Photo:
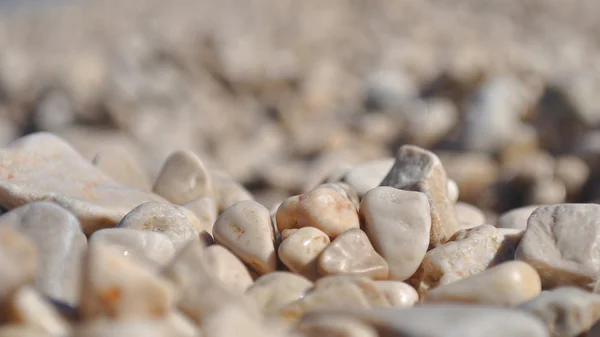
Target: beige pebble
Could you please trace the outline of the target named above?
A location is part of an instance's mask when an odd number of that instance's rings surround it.
[[[184,337],[200,337],[200,330],[198,326],[192,321],[179,311],[175,310],[170,312],[164,322],[165,326],[165,330],[169,331],[171,334],[171,336]]]
[[[85,233],[90,236],[95,230],[114,226],[135,207],[143,203],[152,201],[165,202],[159,196],[119,184],[91,164],[63,140],[50,133],[41,132],[28,135],[19,139],[0,150],[0,162],[5,163],[0,169],[0,204],[10,209],[35,201],[54,201],[77,216]]]
[[[431,237],[430,246],[435,247],[448,241],[453,234],[460,229],[459,223],[452,202],[448,197],[447,180],[446,172],[440,160],[434,153],[413,145],[404,145],[399,148],[396,157],[394,165],[388,174],[381,183],[381,186],[389,186],[401,189],[418,191],[425,193],[430,203],[431,221]]]
[[[474,228],[457,232],[451,241],[427,252],[419,269],[411,280],[421,295],[440,285],[448,284],[479,273],[486,269],[495,257],[500,246],[503,240],[503,237],[496,228],[490,225],[483,225]]]
[[[140,263],[152,268],[163,266],[173,258],[175,254],[175,247],[172,241],[164,233],[126,228],[109,228],[96,231],[90,238],[90,245],[98,244],[110,247],[118,251],[125,257],[133,259]]]
[[[318,314],[308,315],[299,323],[295,329],[295,331],[306,337],[378,337],[379,335],[375,329],[359,320],[348,317],[345,317],[337,315],[329,315],[321,313]]]
[[[211,176],[201,160],[194,152],[186,150],[181,150],[173,153],[166,159],[152,189],[154,193],[160,195],[171,202],[175,204],[181,205],[201,197],[209,196],[212,191],[212,181]]]
[[[213,228],[213,235],[216,242],[226,247],[245,263],[260,274],[271,272],[276,269],[277,260],[275,248],[275,235],[269,212],[265,207],[255,201],[245,200],[237,203],[233,205],[220,215],[216,221]]]
[[[5,298],[13,293],[22,285],[31,284],[35,281],[39,264],[38,250],[34,243],[17,230],[8,226],[0,226],[0,276],[0,300]]]
[[[81,313],[85,319],[106,318],[121,320],[130,320],[152,318],[164,318],[174,305],[174,292],[170,284],[163,278],[131,259],[124,257],[120,251],[108,246],[98,244],[89,246],[84,264],[82,290],[80,304]]]
[[[482,197],[493,184],[497,181],[500,174],[500,170],[497,163],[492,156],[486,153],[478,152],[441,152],[437,153],[446,171],[449,178],[456,182],[459,192],[461,201],[477,204],[481,201]]]
[[[281,240],[283,241],[290,237],[292,234],[299,230],[300,229],[294,228],[292,229],[286,229],[281,232]]]
[[[376,281],[375,284],[378,289],[382,292],[392,307],[396,307],[400,308],[409,307],[413,306],[419,299],[417,291],[412,287],[408,284],[400,281],[393,281],[388,280],[384,281]]]
[[[199,234],[193,222],[190,220],[191,212],[182,207],[171,204],[153,202],[149,202],[140,205],[127,214],[118,224],[116,228],[127,228],[153,231],[163,233],[173,242],[175,249],[179,249],[187,244],[187,242],[199,242]]]
[[[354,187],[360,197],[364,196],[369,190],[379,186],[381,182],[385,177],[393,166],[395,159],[393,158],[382,158],[355,165],[345,173],[342,179],[350,185]]]
[[[527,221],[529,217],[540,205],[531,205],[533,206],[528,206],[517,208],[501,214],[497,221],[496,226],[498,228],[510,228],[522,230],[525,230],[527,226]]]
[[[239,306],[235,305],[228,305],[223,307],[218,311],[208,316],[202,326],[202,337],[229,337],[242,335],[246,337],[276,337],[285,336],[286,331],[279,326],[274,324],[272,325],[258,319]]]
[[[329,188],[335,191],[349,199],[357,210],[360,202],[359,200],[359,196],[355,188],[347,183],[341,182],[337,182],[335,183],[325,183],[318,186],[315,188]]]
[[[92,160],[92,164],[110,176],[116,181],[127,186],[138,188],[144,191],[151,191],[151,185],[146,171],[138,161],[135,154],[130,152],[128,148],[113,147],[112,149],[100,151]]]
[[[88,321],[78,324],[75,328],[71,336],[74,337],[125,337],[168,337],[175,336],[172,330],[166,321],[162,320],[153,319],[126,321],[117,321],[102,319],[95,319],[97,320]]]
[[[567,193],[565,185],[561,180],[555,178],[553,179],[537,179],[530,188],[527,194],[527,198],[526,202],[529,204],[554,204],[563,203],[566,201]]]
[[[549,288],[559,286],[576,286],[591,290],[596,288],[600,278],[600,250],[599,240],[600,224],[597,220],[600,216],[600,205],[592,204],[560,204],[543,206],[535,210],[529,218],[527,227],[516,252],[516,258],[532,265],[540,274],[544,288]]]
[[[330,240],[327,234],[316,228],[310,227],[303,227],[292,233],[287,239],[283,240],[278,249],[278,255],[283,264],[292,271],[306,277],[311,280],[316,280],[319,276],[317,270],[317,266],[319,262],[319,256],[324,249],[330,244]]]
[[[449,200],[454,203],[457,203],[459,199],[460,193],[458,185],[456,181],[452,179],[448,179],[447,186],[447,191]]]
[[[366,234],[361,230],[356,228],[348,230],[336,238],[331,244],[327,245],[318,258],[318,271],[321,276],[338,275],[349,275],[364,276],[380,280],[387,279],[389,274],[388,265],[384,258],[375,251]]]
[[[243,293],[253,282],[252,278],[246,266],[231,252],[222,246],[218,245],[213,245],[206,248],[204,257],[211,274],[217,278],[221,282],[224,287],[233,292],[238,292]]]
[[[564,183],[568,197],[573,197],[578,195],[587,181],[590,175],[590,169],[586,162],[575,156],[566,155],[557,158],[555,168],[555,176]]]
[[[403,281],[415,273],[424,257],[430,242],[430,232],[431,220],[429,203],[425,194],[418,192],[400,190],[392,187],[378,187],[366,193],[361,202],[360,211],[361,216],[364,220],[365,231],[375,249],[387,262],[389,269],[389,279]]]
[[[23,286],[4,303],[3,314],[3,324],[10,323],[33,327],[52,336],[64,336],[68,335],[70,328],[68,324],[54,309],[51,304],[46,301],[36,290],[27,286]]]
[[[266,312],[271,312],[279,309],[285,305],[290,303],[303,297],[308,290],[313,287],[313,283],[305,277],[288,272],[277,271],[262,276],[255,281],[246,291],[246,295],[254,300],[261,309]]]
[[[276,215],[278,228],[281,231],[292,228],[313,227],[317,228],[325,233],[332,239],[351,228],[359,228],[359,220],[357,211],[352,201],[343,195],[330,188],[317,188],[304,194],[292,197],[283,202]]]
[[[200,197],[182,205],[182,206],[194,213],[200,223],[200,228],[201,228],[209,233],[212,233],[212,228],[217,217],[218,217],[216,204],[213,198],[209,197]]]
[[[475,227],[486,223],[485,215],[480,209],[473,205],[467,203],[461,202],[457,202],[454,206],[460,225],[461,229],[466,229]]]
[[[239,201],[250,200],[254,200],[253,195],[240,184],[233,179],[229,174],[221,171],[211,170],[209,175],[212,177],[213,187],[213,197],[216,203],[217,207],[219,213],[223,212],[228,208]]]
[[[0,327],[0,337],[53,337],[52,335],[43,331],[35,327],[27,326],[12,324],[6,324],[1,326]]]
[[[442,302],[452,302],[473,303],[502,306],[515,306],[539,295],[541,291],[541,283],[539,275],[532,267],[525,263],[520,261],[513,261],[504,263],[474,275],[449,284],[443,285],[429,291],[424,295],[422,300],[427,303]]]

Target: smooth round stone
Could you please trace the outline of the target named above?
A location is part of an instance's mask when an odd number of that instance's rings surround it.
[[[400,281],[388,281],[376,281],[375,285],[384,295],[392,307],[410,307],[414,305],[419,299],[417,291],[412,287],[408,284]]]
[[[466,229],[475,227],[486,223],[485,214],[478,208],[470,204],[462,202],[457,202],[454,206],[460,225],[460,229]]]
[[[99,152],[92,160],[92,164],[110,176],[116,181],[127,186],[138,188],[144,191],[150,191],[151,185],[147,173],[137,160],[134,153],[132,153],[126,148],[113,147],[113,148]]]
[[[215,276],[223,285],[225,287],[233,292],[238,292],[243,293],[248,287],[252,285],[253,281],[247,268],[234,254],[222,246],[218,245],[213,245],[205,248],[205,260],[213,276]]]
[[[316,228],[310,227],[304,227],[295,231],[287,238],[283,240],[278,249],[278,255],[283,264],[292,271],[306,277],[311,280],[316,280],[319,276],[317,270],[318,258],[322,251],[330,244],[330,240],[327,234]]]
[[[264,312],[271,312],[279,309],[285,305],[301,298],[309,289],[313,287],[313,283],[309,280],[302,276],[288,272],[278,271],[261,276],[246,291],[246,295],[253,299]]]
[[[194,213],[200,223],[200,228],[201,228],[209,233],[212,233],[212,228],[217,217],[218,217],[216,204],[213,198],[209,197],[200,197],[182,205],[182,206]]]
[[[0,217],[0,226],[9,225],[16,228],[34,242],[39,253],[40,267],[37,277],[36,288],[44,294],[54,299],[71,304],[76,304],[79,298],[80,284],[80,271],[82,258],[87,246],[87,240],[81,229],[78,219],[70,212],[54,203],[41,201],[28,204],[12,210]]]
[[[175,256],[175,247],[172,241],[164,233],[126,228],[111,228],[97,231],[90,237],[90,245],[100,244],[111,248],[119,252],[125,257],[134,259],[139,262],[154,268],[165,265]]]
[[[238,202],[246,200],[254,200],[252,194],[236,181],[228,174],[222,171],[210,170],[210,176],[212,177],[213,187],[213,197],[217,205],[218,212],[221,213],[231,206]]]
[[[376,279],[387,279],[389,274],[387,262],[374,249],[365,233],[359,229],[350,229],[339,236],[330,244],[325,247],[318,259],[318,270],[319,274],[324,276],[333,275],[347,275],[364,276]]]
[[[175,204],[181,205],[198,198],[210,195],[212,190],[212,178],[199,157],[191,151],[181,150],[173,153],[167,158],[153,186],[153,192],[161,196]]]
[[[354,187],[360,197],[364,196],[368,191],[378,186],[388,173],[396,160],[393,158],[383,158],[366,162],[354,166],[348,171],[347,171],[343,177],[343,181]]]
[[[528,206],[517,208],[501,214],[497,221],[496,226],[498,228],[510,228],[514,229],[525,230],[527,226],[528,219],[535,210],[541,206],[539,205],[531,205],[533,206]]]
[[[459,200],[460,192],[458,185],[456,181],[452,179],[448,179],[447,184],[447,191],[448,197],[451,202],[455,203]]]
[[[235,255],[261,275],[276,270],[277,259],[275,249],[275,235],[269,212],[265,207],[255,201],[245,200],[237,203],[230,207],[218,217],[213,228],[213,235],[216,243],[223,245],[235,254]]]
[[[329,315],[325,314],[319,315],[310,315],[310,314],[298,324],[294,331],[300,333],[301,336],[308,337],[334,336],[339,337],[378,337],[379,335],[375,329],[364,323],[359,320],[348,317],[343,317],[336,315]]]
[[[520,261],[512,261],[504,263],[472,276],[455,282],[438,287],[427,292],[423,297],[423,302],[457,302],[486,304],[504,306],[515,306],[532,298],[540,294],[541,290],[541,281],[539,275],[532,267],[525,263]]]
[[[126,228],[151,231],[165,234],[173,242],[176,251],[191,241],[199,243],[199,234],[192,221],[190,221],[189,215],[182,210],[188,211],[181,207],[170,204],[165,204],[153,202],[149,202],[140,205],[127,214],[118,224],[116,228]]]
[[[418,192],[406,191],[390,187],[378,187],[367,192],[361,201],[360,210],[361,216],[364,220],[364,227],[367,235],[376,251],[385,259],[389,268],[389,278],[393,280],[404,281],[413,275],[421,263],[430,243],[430,236],[431,220],[428,200],[425,194]]]
[[[3,275],[0,279],[0,300],[3,300],[14,292],[23,285],[28,284],[32,284],[36,278],[39,265],[39,257],[38,250],[34,242],[16,229],[9,226],[0,226],[0,275]]]

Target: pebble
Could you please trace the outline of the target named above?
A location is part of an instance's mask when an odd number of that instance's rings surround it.
[[[516,258],[532,265],[540,274],[544,288],[550,288],[558,286],[577,286],[592,290],[596,288],[600,279],[599,244],[600,237],[597,233],[600,229],[600,224],[597,220],[600,216],[600,205],[592,204],[560,204],[542,206],[535,210],[529,218],[526,230],[516,252]]]
[[[254,200],[253,195],[240,184],[235,181],[230,175],[224,172],[215,170],[208,171],[212,179],[213,189],[213,197],[217,205],[218,213],[221,213],[234,204],[240,201],[249,200]]]
[[[222,246],[218,245],[213,245],[206,248],[204,252],[204,258],[209,269],[214,277],[221,282],[222,286],[223,286],[232,292],[244,293],[246,289],[252,285],[253,281],[247,267],[231,252]]]
[[[15,292],[21,286],[34,283],[39,269],[40,261],[38,250],[34,242],[16,229],[9,226],[0,226],[0,275],[3,275],[0,279],[0,300],[4,299]]]
[[[435,247],[449,240],[450,238],[460,227],[453,205],[448,196],[446,172],[439,159],[435,154],[419,147],[410,145],[405,145],[399,148],[394,165],[388,174],[381,183],[381,186],[389,186],[401,189],[413,190],[425,193],[430,202],[431,220],[431,237],[430,246]]]
[[[452,179],[448,179],[447,188],[448,197],[450,201],[456,204],[459,199],[460,193],[458,185],[456,181]]]
[[[168,236],[160,232],[127,228],[109,228],[96,231],[90,238],[90,245],[103,245],[119,252],[122,256],[133,259],[137,262],[154,269],[165,265],[175,256],[175,246]]]
[[[460,192],[460,197],[462,201],[478,205],[488,189],[494,185],[500,175],[500,170],[496,161],[489,154],[474,152],[440,152],[438,155],[446,171],[449,178],[455,181]]]
[[[230,250],[245,263],[261,275],[276,270],[277,259],[275,247],[275,234],[269,211],[263,206],[255,201],[245,200],[234,204],[221,214],[216,221],[213,228],[213,235],[216,243],[223,245]]]
[[[366,234],[361,229],[350,229],[339,236],[330,244],[325,247],[318,258],[317,272],[322,276],[337,275],[347,275],[364,276],[379,280],[388,279],[389,271],[388,265],[384,258],[375,251]]]
[[[291,197],[284,201],[278,209],[276,217],[277,225],[280,232],[286,229],[309,227],[314,227],[324,232],[333,240],[342,233],[351,228],[360,228],[358,213],[354,205],[350,199],[330,188],[316,188],[304,194]]]
[[[313,283],[306,278],[300,275],[282,271],[275,271],[275,272],[264,275],[257,279],[246,291],[246,295],[254,300],[263,312],[273,312],[290,303],[303,297],[308,290],[313,287]]]
[[[212,179],[210,174],[201,160],[193,151],[181,150],[173,153],[167,158],[159,174],[154,183],[153,192],[161,196],[175,204],[181,205],[198,198],[211,195],[212,189]]]
[[[165,203],[149,202],[140,205],[136,207],[123,217],[123,219],[117,224],[117,228],[127,228],[141,230],[146,230],[165,234],[173,243],[176,250],[186,245],[189,241],[199,242],[199,231],[197,228],[199,222],[191,212],[181,206]]]
[[[285,233],[284,238],[278,249],[278,256],[281,261],[289,270],[299,274],[311,280],[316,280],[319,276],[318,271],[318,267],[321,263],[319,256],[330,243],[330,239],[325,233],[318,229],[313,227],[303,227],[290,234]]]
[[[523,262],[519,261],[513,261],[501,264],[474,275],[449,284],[443,285],[429,291],[423,296],[422,301],[426,303],[447,302],[477,303],[481,304],[512,307],[531,299],[540,294],[541,290],[541,280],[535,269]]]
[[[480,209],[473,205],[467,203],[461,202],[457,202],[454,206],[460,225],[461,229],[467,229],[482,225],[486,223],[485,215]]]
[[[131,153],[127,148],[114,147],[109,150],[105,150],[98,152],[92,160],[92,164],[107,174],[116,181],[124,185],[134,187],[146,191],[151,191],[151,185],[147,173],[139,161],[137,161],[135,154]]]
[[[552,337],[573,337],[580,336],[588,331],[600,317],[600,295],[590,293],[581,289],[573,287],[560,287],[547,291],[527,302],[521,304],[517,307],[538,317],[545,323]]]
[[[425,194],[418,192],[400,190],[392,187],[378,187],[367,192],[361,201],[360,214],[364,221],[364,229],[374,248],[387,262],[389,270],[389,279],[403,281],[411,277],[419,267],[427,251],[430,241],[431,216],[429,203]]]
[[[555,176],[564,183],[568,197],[572,198],[578,195],[589,178],[591,173],[590,168],[587,163],[578,157],[570,155],[557,157],[555,168]]]
[[[526,199],[526,204],[552,204],[565,203],[567,196],[567,192],[564,182],[558,179],[554,178],[552,179],[537,179],[529,189]]]
[[[30,239],[37,247],[40,266],[36,282],[36,288],[45,295],[70,304],[76,304],[79,298],[80,286],[80,271],[82,258],[87,246],[87,240],[81,229],[79,221],[73,214],[54,203],[42,201],[32,203],[13,209],[0,217],[0,226],[7,225],[16,228]]]
[[[527,221],[530,216],[535,210],[542,205],[531,205],[533,206],[528,206],[517,208],[501,214],[497,221],[496,226],[498,228],[516,229],[523,230],[527,229]]]
[[[495,227],[488,225],[484,225],[461,231],[456,233],[452,241],[431,250],[426,253],[421,265],[411,280],[421,295],[438,286],[451,283],[479,273],[486,269],[494,259],[500,246],[504,238]]]
[[[161,202],[162,198],[152,194],[118,184],[82,157],[67,143],[53,134],[41,132],[28,135],[17,140],[0,150],[0,204],[10,209],[35,201],[53,201],[64,207],[77,216],[87,236],[99,229],[114,226],[130,211],[139,204],[151,201]]]
[[[27,326],[12,324],[6,324],[1,326],[0,327],[0,337],[52,337],[52,335],[42,331],[35,327]]]
[[[101,319],[88,321],[78,325],[72,334],[73,337],[112,337],[116,336],[123,337],[166,337],[175,336],[164,320],[150,319],[144,319],[129,321],[117,321]]]
[[[413,306],[419,300],[419,296],[416,290],[408,284],[400,281],[381,280],[375,282],[375,285],[383,294],[392,307],[396,307],[400,308]]]
[[[343,182],[337,182],[335,183],[325,183],[316,187],[319,188],[329,188],[335,191],[349,199],[357,210],[360,202],[359,196],[355,188],[348,184]]]
[[[202,337],[222,337],[239,336],[241,331],[243,331],[243,336],[252,337],[274,337],[285,336],[286,329],[280,325],[274,324],[269,324],[258,319],[239,306],[235,305],[227,305],[207,317],[202,326]]]
[[[339,337],[377,337],[379,336],[376,330],[370,326],[356,319],[334,315],[321,314],[317,315],[312,315],[308,314],[298,325],[294,330],[303,336],[310,337],[332,336]]]
[[[212,197],[202,197],[181,205],[195,214],[200,223],[200,227],[207,231],[208,233],[212,233],[212,228],[218,216],[217,211],[216,203]]]
[[[381,158],[356,165],[346,172],[342,178],[343,181],[355,188],[360,198],[370,190],[379,186],[381,182],[385,177],[392,167],[395,161],[395,158]]]
[[[172,287],[166,279],[158,276],[152,271],[135,261],[124,256],[119,250],[99,244],[89,246],[84,263],[83,278],[80,306],[82,316],[88,320],[100,318],[105,318],[124,321],[140,319],[154,319],[166,317],[169,311],[174,307],[175,295]]]

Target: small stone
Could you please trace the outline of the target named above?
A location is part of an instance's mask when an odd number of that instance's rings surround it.
[[[145,202],[154,201],[160,202],[165,201],[158,196],[132,188],[123,186],[115,182],[81,156],[68,144],[53,134],[41,132],[28,135],[19,139],[0,150],[0,162],[4,163],[0,168],[0,204],[10,209],[35,201],[53,201],[67,209],[77,216],[85,233],[89,235],[98,229],[114,226],[133,208]]]
[[[165,321],[166,329],[172,332],[172,336],[183,337],[200,337],[200,332],[198,327],[189,319],[184,315],[178,311],[172,311],[168,316]]]
[[[600,295],[590,293],[574,287],[564,287],[545,292],[533,299],[518,306],[518,308],[538,317],[545,323],[552,337],[575,337],[580,336],[588,331],[600,317]],[[591,334],[587,336],[598,336]]]
[[[485,214],[479,209],[477,207],[467,203],[461,202],[457,202],[454,206],[460,225],[461,229],[467,229],[482,225],[486,223]]]
[[[452,241],[433,249],[426,253],[422,263],[412,280],[421,295],[438,286],[448,284],[479,273],[486,269],[496,256],[497,252],[503,241],[503,236],[499,233],[497,229],[490,225],[484,225],[457,232],[454,236]]]
[[[448,179],[447,185],[447,189],[448,197],[450,201],[456,204],[459,199],[460,193],[458,185],[456,181],[452,179]]]
[[[536,271],[532,267],[525,263],[520,261],[513,261],[504,263],[484,271],[478,274],[432,289],[423,296],[422,301],[427,303],[436,302],[452,302],[473,303],[502,306],[515,306],[539,295],[541,291],[541,283],[540,278]]]
[[[243,336],[252,337],[274,337],[285,336],[285,331],[278,326],[267,324],[250,314],[240,306],[234,305],[228,305],[208,316],[202,326],[202,337],[222,337],[239,336],[241,331],[243,331]]]
[[[497,221],[496,226],[498,228],[510,228],[514,229],[525,230],[527,226],[527,221],[530,216],[541,205],[533,205],[514,209],[504,213],[500,215]]]
[[[377,337],[379,336],[376,330],[358,320],[347,317],[342,317],[335,315],[320,314],[318,315],[307,315],[297,326],[295,331],[306,337]]]
[[[338,275],[346,275],[365,276],[374,279],[383,280],[388,278],[389,272],[387,262],[374,249],[365,233],[359,229],[350,229],[339,236],[330,244],[325,247],[318,259],[318,271],[321,276]]]
[[[425,193],[430,202],[431,220],[431,237],[430,246],[435,247],[447,241],[460,227],[453,205],[448,196],[447,183],[447,176],[443,166],[438,157],[433,153],[416,146],[409,145],[405,145],[399,148],[394,165],[388,174],[381,183],[381,186],[391,186],[399,189],[412,190]]]
[[[214,200],[210,197],[202,197],[181,205],[189,210],[193,212],[198,219],[200,223],[200,227],[207,231],[208,233],[212,233],[212,228],[218,216],[216,204]]]
[[[92,160],[93,165],[100,169],[111,177],[116,181],[124,185],[138,188],[144,191],[151,191],[151,185],[147,173],[143,167],[137,160],[134,154],[129,151],[125,148],[114,147],[109,150],[105,150],[98,153]]]
[[[430,242],[431,215],[429,203],[425,194],[419,192],[405,191],[390,187],[378,187],[367,192],[361,201],[360,214],[364,221],[365,231],[375,249],[387,262],[389,269],[389,278],[393,280],[404,281],[414,274],[424,257]]]
[[[77,304],[80,290],[80,271],[83,255],[87,247],[87,240],[81,229],[79,221],[73,214],[54,203],[42,201],[32,203],[16,208],[0,217],[0,226],[9,225],[19,230],[36,244],[39,254],[40,264],[36,284],[36,288],[44,294],[54,299],[71,304]]]
[[[313,287],[313,283],[309,280],[302,276],[288,272],[277,271],[272,273],[266,274],[257,279],[246,291],[246,295],[253,299],[264,312],[273,312],[290,303],[303,297],[308,290]]]
[[[210,195],[212,190],[212,181],[211,176],[198,156],[191,151],[181,150],[173,153],[167,158],[152,188],[153,192],[161,196],[175,204],[181,205],[198,198]]]
[[[558,286],[576,286],[591,290],[596,288],[600,277],[600,264],[598,260],[600,253],[599,236],[600,224],[597,220],[600,216],[600,205],[592,204],[561,204],[542,206],[535,210],[529,218],[527,227],[516,253],[516,258],[532,265],[540,274],[544,288],[550,288]]]
[[[45,332],[41,331],[36,327],[27,326],[11,324],[8,324],[0,326],[0,337],[51,337],[53,336]]]
[[[147,337],[166,337],[175,336],[167,324],[164,320],[151,319],[143,320],[119,321],[100,319],[90,321],[77,325],[72,334],[73,337],[112,337],[116,336],[123,337],[138,337],[142,336]]]
[[[356,165],[346,172],[342,180],[354,187],[360,197],[364,196],[368,191],[379,186],[381,182],[385,177],[392,167],[395,161],[395,158],[383,158],[381,159],[373,160]]]
[[[82,289],[80,304],[80,309],[84,318],[89,320],[103,317],[118,320],[152,319],[165,317],[174,306],[174,294],[171,285],[163,278],[156,275],[150,270],[123,256],[120,251],[100,244],[94,244],[88,248],[84,266]]]
[[[39,262],[39,257],[37,248],[34,242],[12,227],[6,226],[0,226],[0,275],[3,275],[0,279],[0,301],[13,293],[21,286],[33,283],[36,279]]]
[[[213,245],[206,248],[204,257],[207,265],[213,276],[221,282],[224,287],[233,292],[243,293],[248,287],[252,285],[253,281],[247,268],[233,253],[219,245]]]
[[[234,204],[241,201],[248,200],[254,200],[253,196],[243,186],[238,183],[228,174],[224,172],[212,170],[210,174],[213,184],[213,197],[217,205],[218,212],[221,213]]]
[[[110,228],[97,231],[90,237],[90,245],[95,245],[97,244],[109,247],[119,252],[122,256],[133,259],[137,262],[149,267],[154,268],[166,265],[175,255],[175,246],[168,236],[160,232],[156,232],[127,228]]]
[[[303,227],[292,233],[288,238],[283,240],[278,249],[278,255],[283,264],[292,271],[306,277],[311,280],[316,280],[319,276],[317,270],[317,266],[319,262],[319,256],[330,243],[329,237],[319,229],[311,227]]]
[[[586,162],[579,158],[579,157],[567,155],[568,156],[562,156],[557,158],[555,168],[555,176],[564,183],[568,197],[571,199],[579,195],[586,182],[587,182],[590,175],[590,169]]]
[[[396,307],[400,308],[405,307],[411,307],[419,300],[419,296],[416,290],[412,287],[406,283],[398,281],[391,281],[376,281],[375,284],[378,289],[382,292],[392,307]]]
[[[194,224],[190,219],[191,212],[182,207],[165,203],[149,202],[140,205],[124,216],[117,226],[117,228],[128,228],[132,229],[145,230],[162,233],[169,237],[177,250],[184,246],[190,241],[199,242],[199,233]]]
[[[261,275],[276,270],[277,259],[274,245],[275,241],[275,235],[269,212],[265,207],[255,201],[245,200],[237,203],[233,205],[220,215],[216,221],[213,228],[213,235],[216,242],[226,247],[245,263]]]
[[[329,188],[339,193],[349,199],[357,210],[360,202],[359,196],[355,188],[350,185],[343,182],[337,182],[335,183],[325,183],[316,187],[319,188]]]
[[[324,232],[332,239],[351,228],[360,228],[358,215],[355,207],[350,199],[330,188],[316,188],[302,195],[291,197],[284,201],[279,208],[276,216],[278,229],[282,231],[286,229],[308,227],[314,227]]]
[[[537,179],[530,188],[527,194],[527,204],[554,204],[563,203],[566,201],[567,193],[566,188],[564,184],[561,180],[557,179]]]

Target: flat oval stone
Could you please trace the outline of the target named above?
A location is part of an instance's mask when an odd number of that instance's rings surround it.
[[[525,230],[527,226],[527,222],[529,217],[540,205],[532,205],[534,206],[529,206],[517,208],[504,213],[498,218],[496,225],[497,228],[510,228],[514,229]]]
[[[316,228],[310,227],[304,227],[295,231],[287,238],[283,240],[278,249],[278,255],[283,264],[290,270],[303,276],[311,280],[316,280],[319,276],[317,270],[317,265],[319,261],[319,256],[330,243],[329,237],[323,232]]]
[[[41,132],[28,135],[17,140],[0,150],[0,187],[0,204],[10,209],[35,201],[53,201],[70,211],[77,216],[86,235],[90,235],[96,230],[113,226],[135,207],[148,201],[166,202],[156,195],[118,184],[76,152],[69,144],[51,133]]]
[[[36,288],[44,294],[55,299],[71,304],[76,304],[79,298],[80,286],[80,271],[83,255],[87,247],[87,240],[81,229],[78,219],[70,212],[54,203],[42,201],[31,203],[14,209],[0,217],[0,226],[7,225],[15,227],[34,242],[39,253],[40,265],[36,282]]]
[[[333,275],[349,275],[364,276],[376,279],[387,279],[389,274],[387,262],[374,249],[365,233],[361,230],[356,228],[348,230],[336,238],[331,244],[327,245],[318,258],[318,270],[319,274],[324,276]]]
[[[269,211],[263,206],[255,201],[245,200],[237,203],[229,208],[219,216],[214,225],[213,230],[213,235],[216,243],[223,245],[235,254],[235,255],[261,275],[276,270],[277,259],[274,245],[275,241],[274,229],[271,220]]]
[[[39,262],[38,251],[34,242],[16,229],[9,226],[0,226],[0,275],[3,275],[0,279],[0,300],[4,300],[8,296],[15,292],[20,286],[34,283],[36,279]]]
[[[166,265],[175,255],[175,247],[172,241],[164,233],[126,228],[110,228],[97,231],[90,237],[90,245],[99,244],[110,247],[125,257],[134,259],[138,262],[150,267],[155,268]]]
[[[364,221],[365,231],[375,249],[385,260],[389,267],[389,278],[393,280],[404,281],[413,275],[421,263],[429,245],[431,220],[430,216],[429,203],[425,194],[418,192],[400,190],[392,187],[378,187],[366,193],[361,202],[360,209],[360,214]]]
[[[388,280],[386,281],[376,281],[375,285],[384,295],[392,307],[410,307],[414,305],[419,299],[417,291],[412,287],[406,283],[399,281],[392,281]]]
[[[222,246],[218,245],[213,245],[206,248],[204,258],[211,273],[214,276],[222,283],[224,287],[234,292],[238,292],[243,293],[253,282],[252,278],[246,266],[231,252]]]
[[[153,202],[149,202],[140,205],[127,214],[118,224],[116,228],[127,228],[141,230],[146,230],[165,234],[173,242],[175,249],[179,249],[191,241],[195,242],[199,242],[199,234],[194,225],[187,214],[183,212],[183,208],[175,205]]]
[[[427,303],[432,302],[455,302],[474,303],[504,306],[514,306],[531,299],[540,294],[541,290],[541,283],[540,278],[536,271],[532,267],[525,263],[520,261],[513,261],[504,263],[484,271],[478,274],[432,289],[423,296],[422,300]]]
[[[154,193],[158,194],[175,204],[181,205],[201,197],[209,196],[212,191],[212,179],[208,171],[199,157],[191,151],[185,150],[181,150],[173,153],[167,158],[161,169],[152,189]]]
[[[305,277],[288,272],[277,271],[272,273],[266,274],[257,279],[252,286],[246,290],[246,295],[253,299],[264,312],[271,312],[279,309],[285,305],[290,303],[303,297],[308,290],[313,287],[313,283]]]

